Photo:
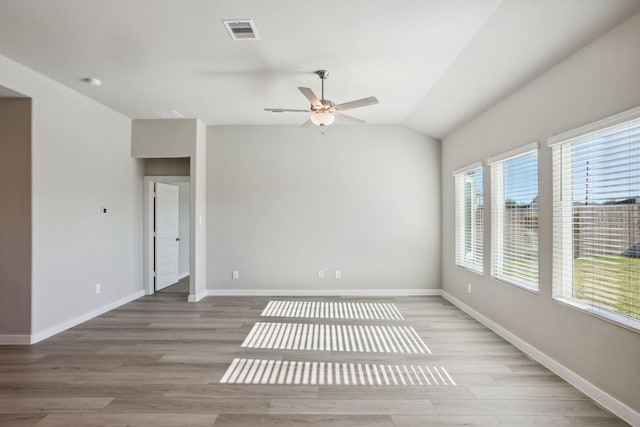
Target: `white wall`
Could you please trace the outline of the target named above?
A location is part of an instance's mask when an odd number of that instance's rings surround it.
[[[440,188],[439,175],[440,143],[403,127],[395,126],[331,126],[322,133],[320,128],[274,126],[225,126],[208,128],[208,221],[210,225],[208,237],[208,289],[213,292],[248,292],[259,290],[337,293],[364,290],[368,293],[401,293],[405,290],[422,291],[440,288]],[[232,281],[232,270],[239,270],[240,278]],[[334,279],[335,270],[342,271],[342,280]],[[326,278],[319,279],[317,270],[325,270]]]
[[[607,322],[553,301],[551,297],[552,209],[551,152],[546,146],[546,139],[550,136],[640,105],[640,15],[637,15],[551,69],[446,138],[442,145],[443,241],[443,289],[452,295],[623,403],[640,413],[640,334]],[[492,279],[489,274],[490,220],[485,220],[485,275],[479,275],[454,265],[454,184],[452,171],[461,166],[504,152],[533,141],[541,141],[540,162],[540,291],[537,295]],[[489,179],[485,179],[485,200],[488,201]],[[473,294],[466,294],[467,283],[473,283]]]
[[[208,268],[207,257],[207,215],[206,217],[208,176],[207,165],[207,127],[198,119],[196,126],[195,153],[190,162],[191,174],[191,207],[192,211],[191,234],[192,242],[190,256],[191,260],[190,269],[190,284],[192,293],[189,297],[190,301],[194,302],[203,298],[206,294]]]
[[[128,118],[0,55],[0,84],[31,97],[33,101],[32,142],[32,222],[33,226],[32,331],[36,338],[45,336],[90,314],[138,295],[142,289],[141,251],[142,181],[142,164],[131,157],[131,122]],[[102,293],[96,296],[95,283],[102,283]],[[100,212],[101,206],[107,207],[108,215]]]

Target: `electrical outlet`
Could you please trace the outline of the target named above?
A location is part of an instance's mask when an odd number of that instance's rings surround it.
[[[237,270],[233,270],[232,273],[232,278],[235,279],[239,279],[239,271]]]
[[[318,277],[319,279],[323,279],[325,277],[325,273],[324,270],[319,270],[318,273]]]
[[[101,283],[100,285],[99,283],[95,285],[95,292],[96,294],[100,294],[101,292]]]
[[[467,290],[470,295],[472,292],[472,287],[471,283],[468,283]]]
[[[341,279],[341,271],[335,271],[335,278],[337,279]]]

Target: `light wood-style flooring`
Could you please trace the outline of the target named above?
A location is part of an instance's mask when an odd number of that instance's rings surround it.
[[[290,300],[382,302],[395,304],[404,317],[403,321],[376,320],[350,321],[359,324],[412,326],[433,354],[339,352],[329,351],[272,350],[240,347],[255,323],[267,321],[327,324],[344,324],[344,319],[305,319],[267,318],[259,316],[270,300],[283,298],[249,297],[209,297],[197,304],[187,303],[183,295],[169,292],[144,297],[33,346],[0,346],[0,425],[15,426],[258,426],[337,426],[341,427],[436,426],[602,426],[611,427],[627,425],[559,378],[440,297],[374,298],[285,298]],[[234,358],[248,358],[327,362],[445,366],[457,386],[389,386],[220,384],[220,380]]]

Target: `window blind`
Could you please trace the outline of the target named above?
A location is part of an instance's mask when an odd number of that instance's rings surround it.
[[[490,160],[491,171],[492,217],[492,277],[533,290],[538,290],[538,152],[536,143],[510,156],[501,156],[497,159]]]
[[[634,119],[552,144],[553,168],[553,215],[554,219],[553,262],[553,297],[609,319],[640,330],[640,110]]]
[[[481,164],[470,169],[455,174],[455,231],[456,235],[455,256],[456,264],[480,273],[483,273],[483,251],[484,217],[483,172]]]

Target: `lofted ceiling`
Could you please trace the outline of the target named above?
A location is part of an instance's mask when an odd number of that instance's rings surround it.
[[[640,10],[640,0],[326,0],[322,1],[276,0],[1,0],[0,5],[0,53],[131,118],[159,118],[154,112],[176,110],[185,117],[198,117],[208,125],[300,124],[307,119],[304,113],[272,114],[263,111],[263,107],[308,108],[308,103],[296,88],[305,85],[320,94],[320,80],[313,72],[321,68],[331,71],[325,87],[325,97],[337,103],[375,95],[381,104],[353,110],[353,115],[375,124],[403,124],[431,136],[441,138],[526,82]],[[232,41],[222,22],[226,19],[253,19],[261,39],[254,41]],[[91,76],[104,82],[100,87],[89,86],[82,80]]]

